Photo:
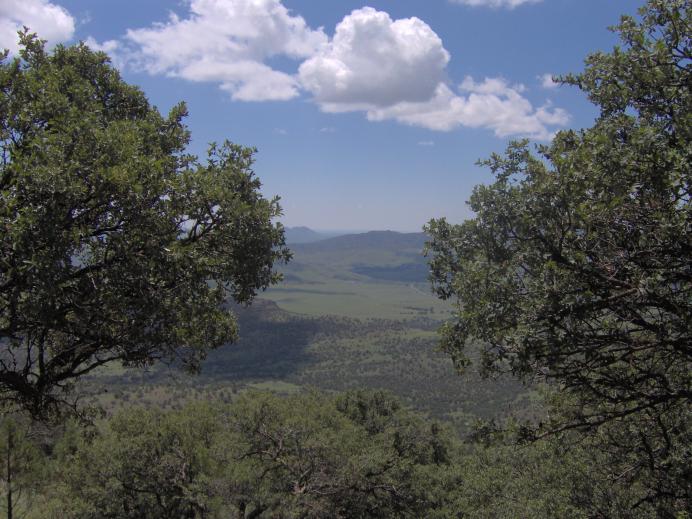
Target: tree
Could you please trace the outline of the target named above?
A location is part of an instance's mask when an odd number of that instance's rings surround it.
[[[361,518],[398,517],[437,517],[448,498],[447,490],[455,483],[450,451],[455,448],[448,434],[440,425],[427,423],[414,413],[405,410],[390,395],[376,391],[356,391],[333,397],[312,393],[280,398],[265,393],[244,396],[231,406],[227,415],[228,438],[225,442],[236,450],[232,458],[243,462],[229,463],[224,477],[227,499],[248,517]]]
[[[45,459],[39,445],[38,437],[40,433],[32,422],[20,415],[4,415],[0,421],[0,464],[2,472],[3,502],[0,509],[4,509],[8,519],[15,517],[24,517],[31,508],[35,497],[43,485]]]
[[[170,517],[183,518],[214,517],[215,504],[213,499],[214,479],[220,473],[223,463],[231,461],[223,454],[226,447],[218,444],[221,425],[218,412],[214,413],[211,407],[200,402],[180,412],[166,412],[132,407],[119,413],[90,434],[84,434],[79,439],[67,438],[65,443],[72,444],[54,465],[55,481],[61,482],[53,492],[53,513],[43,510],[43,515],[50,517],[108,518],[131,517],[166,518]]]
[[[526,427],[511,420],[500,427],[493,423],[480,423],[470,436],[471,447],[460,460],[462,482],[453,493],[454,510],[463,511],[459,516],[480,519],[525,517],[551,519],[555,518],[574,519],[600,518],[621,519],[651,518],[655,512],[648,506],[640,506],[635,512],[630,508],[637,500],[641,489],[636,485],[623,485],[611,479],[604,455],[575,431],[567,431],[538,442],[521,440]]]
[[[376,392],[355,392],[332,398],[312,392],[283,398],[265,393],[245,393],[229,405],[196,402],[179,411],[128,409],[100,424],[97,430],[83,441],[72,443],[76,446],[55,462],[54,513],[43,509],[41,517],[148,517],[153,518],[186,517],[309,518],[450,517],[444,510],[452,490],[460,484],[451,461],[459,446],[439,424],[431,425],[395,402],[391,396]]]
[[[664,517],[690,505],[692,362],[692,280],[691,145],[692,25],[689,0],[651,0],[640,11],[641,18],[623,17],[617,29],[624,47],[588,57],[584,73],[563,78],[563,83],[579,86],[600,109],[600,115],[592,129],[560,132],[549,146],[539,146],[535,155],[525,141],[512,143],[503,157],[496,154],[483,163],[495,173],[495,183],[475,188],[469,204],[476,217],[458,226],[436,219],[427,224],[432,284],[439,298],[455,300],[456,318],[443,328],[443,345],[461,370],[469,363],[463,348],[470,339],[483,343],[482,361],[486,374],[508,370],[522,377],[552,380],[563,400],[552,430],[573,428],[601,436],[601,447],[613,453],[613,478],[644,480],[648,488],[640,500],[655,503]]]
[[[10,60],[6,52],[0,61],[0,374],[0,397],[40,415],[56,409],[75,379],[104,364],[118,360],[128,366],[143,366],[162,359],[196,370],[208,350],[235,339],[237,330],[232,312],[224,307],[228,298],[248,304],[258,291],[279,280],[273,264],[289,259],[282,226],[271,221],[280,214],[278,199],[264,199],[252,168],[254,150],[229,143],[210,146],[206,164],[184,151],[190,136],[182,121],[186,114],[184,103],[174,107],[166,118],[160,115],[139,89],[123,82],[105,54],[93,52],[83,44],[48,51],[34,35],[23,33],[21,55]]]

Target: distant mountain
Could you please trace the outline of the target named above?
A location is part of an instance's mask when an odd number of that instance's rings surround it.
[[[316,243],[311,243],[301,246],[299,250],[309,253],[333,252],[340,251],[356,252],[360,250],[373,249],[385,250],[398,253],[405,252],[421,252],[428,238],[425,233],[402,233],[391,231],[371,231],[365,233],[344,235],[321,240]]]
[[[365,276],[373,280],[404,282],[414,282],[427,283],[429,268],[422,252],[428,237],[423,233],[402,233],[391,231],[372,231],[366,233],[343,235],[309,243],[296,243],[290,246],[294,256],[293,261],[282,271],[294,281],[305,278],[305,270],[319,271],[326,275],[339,279],[362,280],[362,277],[353,277],[353,275]]]
[[[294,244],[311,243],[329,238],[329,235],[323,234],[304,226],[297,227],[289,227],[285,228],[286,244]]]

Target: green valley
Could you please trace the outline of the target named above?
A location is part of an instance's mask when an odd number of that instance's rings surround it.
[[[422,252],[426,238],[423,233],[405,234],[385,231],[342,236],[305,244],[289,244],[295,258],[283,269],[284,281],[268,290],[249,307],[234,306],[240,325],[240,340],[211,352],[198,375],[190,376],[173,369],[157,368],[148,373],[118,370],[108,375],[107,370],[89,380],[102,401],[115,408],[125,401],[142,401],[166,407],[178,406],[182,401],[205,392],[234,394],[249,389],[267,389],[286,394],[312,387],[328,391],[340,391],[363,388],[388,390],[400,397],[407,405],[456,425],[460,430],[467,431],[477,419],[533,413],[531,393],[511,379],[484,380],[475,372],[459,378],[448,355],[437,350],[437,329],[450,312],[449,306],[432,296],[427,281],[427,267]],[[111,388],[107,396],[97,388]]]

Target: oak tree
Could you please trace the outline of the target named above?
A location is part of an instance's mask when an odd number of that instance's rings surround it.
[[[623,44],[609,53],[596,53],[587,58],[585,72],[562,78],[563,83],[578,86],[601,110],[592,129],[559,132],[551,144],[532,150],[525,141],[512,143],[504,155],[494,155],[484,163],[495,175],[494,183],[476,187],[469,203],[476,216],[457,226],[440,219],[429,222],[432,282],[437,295],[456,302],[456,318],[445,325],[443,345],[462,369],[468,362],[463,346],[472,339],[483,343],[483,366],[488,373],[507,370],[525,378],[551,379],[563,397],[558,421],[551,427],[596,432],[617,455],[619,470],[614,477],[643,478],[649,487],[642,500],[658,503],[667,510],[689,500],[692,380],[692,220],[691,187],[692,20],[689,0],[650,0],[640,11],[640,19],[624,16],[617,28]]]
[[[41,415],[56,408],[75,379],[106,363],[118,361],[128,366],[142,366],[164,359],[195,370],[209,349],[236,339],[236,324],[232,312],[224,306],[229,299],[248,304],[258,292],[278,280],[274,264],[289,258],[281,225],[272,222],[280,213],[278,199],[265,199],[252,169],[254,150],[234,144],[212,145],[205,162],[186,152],[190,136],[184,124],[185,104],[176,105],[164,118],[139,89],[124,82],[103,53],[93,52],[83,44],[46,51],[41,40],[25,32],[21,37],[23,48],[12,60],[5,51],[0,66],[0,398]]]
[[[311,392],[281,398],[271,394],[247,392],[228,405],[193,402],[179,411],[146,410],[132,406],[99,425],[98,430],[75,443],[73,450],[56,465],[55,491],[58,514],[43,512],[46,517],[101,518],[105,517],[196,518],[237,517],[276,518],[315,518],[449,517],[450,491],[460,484],[451,460],[459,447],[446,429],[402,408],[394,398],[381,392],[357,391],[334,397]]]

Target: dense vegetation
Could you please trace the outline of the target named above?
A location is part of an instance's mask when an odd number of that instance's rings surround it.
[[[266,297],[311,315],[292,314],[265,300],[251,309],[237,308],[275,280],[274,261],[288,258],[280,226],[271,224],[279,205],[262,197],[251,169],[252,150],[230,145],[213,149],[205,166],[186,154],[182,107],[163,119],[138,90],[123,83],[104,57],[81,45],[46,53],[38,40],[25,34],[21,58],[2,61],[0,71],[3,161],[0,173],[0,387],[6,400],[0,425],[0,472],[8,517],[43,518],[286,518],[376,517],[689,518],[692,514],[691,344],[690,85],[692,20],[688,0],[649,0],[637,20],[625,17],[618,28],[624,47],[589,57],[585,73],[563,79],[585,91],[602,111],[593,128],[559,133],[551,144],[533,149],[522,141],[484,163],[497,175],[494,184],[477,187],[470,203],[477,216],[458,226],[440,220],[429,223],[432,287],[453,309],[441,343],[464,377],[455,379],[445,354],[432,351],[435,326],[450,316],[448,304],[434,301],[418,286],[415,254],[423,237],[382,232],[295,247],[312,254],[285,271],[289,284]],[[125,369],[166,357],[176,365],[199,366],[208,349],[235,338],[237,314],[244,337],[232,347],[211,351],[196,382],[171,381],[171,372],[154,365],[149,373]],[[74,377],[86,404],[75,420],[37,421],[63,397],[58,392]],[[325,315],[323,300],[330,296],[350,308],[337,316]],[[382,310],[393,294],[405,295],[394,309]],[[251,388],[278,388],[283,397]],[[472,365],[493,380],[481,380]],[[532,385],[522,389],[513,375]]]
[[[456,301],[456,318],[445,327],[444,346],[461,368],[469,362],[463,351],[468,340],[483,341],[483,365],[486,372],[507,371],[524,378],[553,381],[560,395],[558,408],[546,430],[574,429],[599,438],[598,447],[608,454],[613,478],[642,482],[647,488],[640,501],[654,503],[664,517],[690,501],[692,473],[692,263],[692,110],[692,16],[688,0],[653,0],[643,9],[641,22],[626,16],[617,28],[624,46],[611,53],[590,55],[585,72],[562,80],[580,88],[601,110],[595,125],[587,130],[560,132],[549,146],[540,146],[535,155],[524,141],[512,144],[504,156],[496,155],[484,163],[496,174],[494,184],[476,187],[469,204],[477,216],[458,226],[435,220],[430,223],[433,283],[439,297]]]
[[[577,444],[567,435],[539,445],[517,444],[515,433],[482,428],[471,442],[461,443],[445,426],[407,411],[386,393],[354,391],[331,398],[312,393],[280,398],[267,393],[248,393],[225,405],[215,401],[193,402],[176,412],[133,407],[87,429],[69,423],[57,439],[15,424],[15,443],[11,450],[0,444],[3,466],[11,455],[15,490],[21,497],[14,507],[28,518],[146,518],[297,517],[305,518],[448,517],[492,518],[497,517],[568,518],[607,517],[649,517],[652,510],[646,507],[630,512],[639,490],[612,483],[587,445]]]

